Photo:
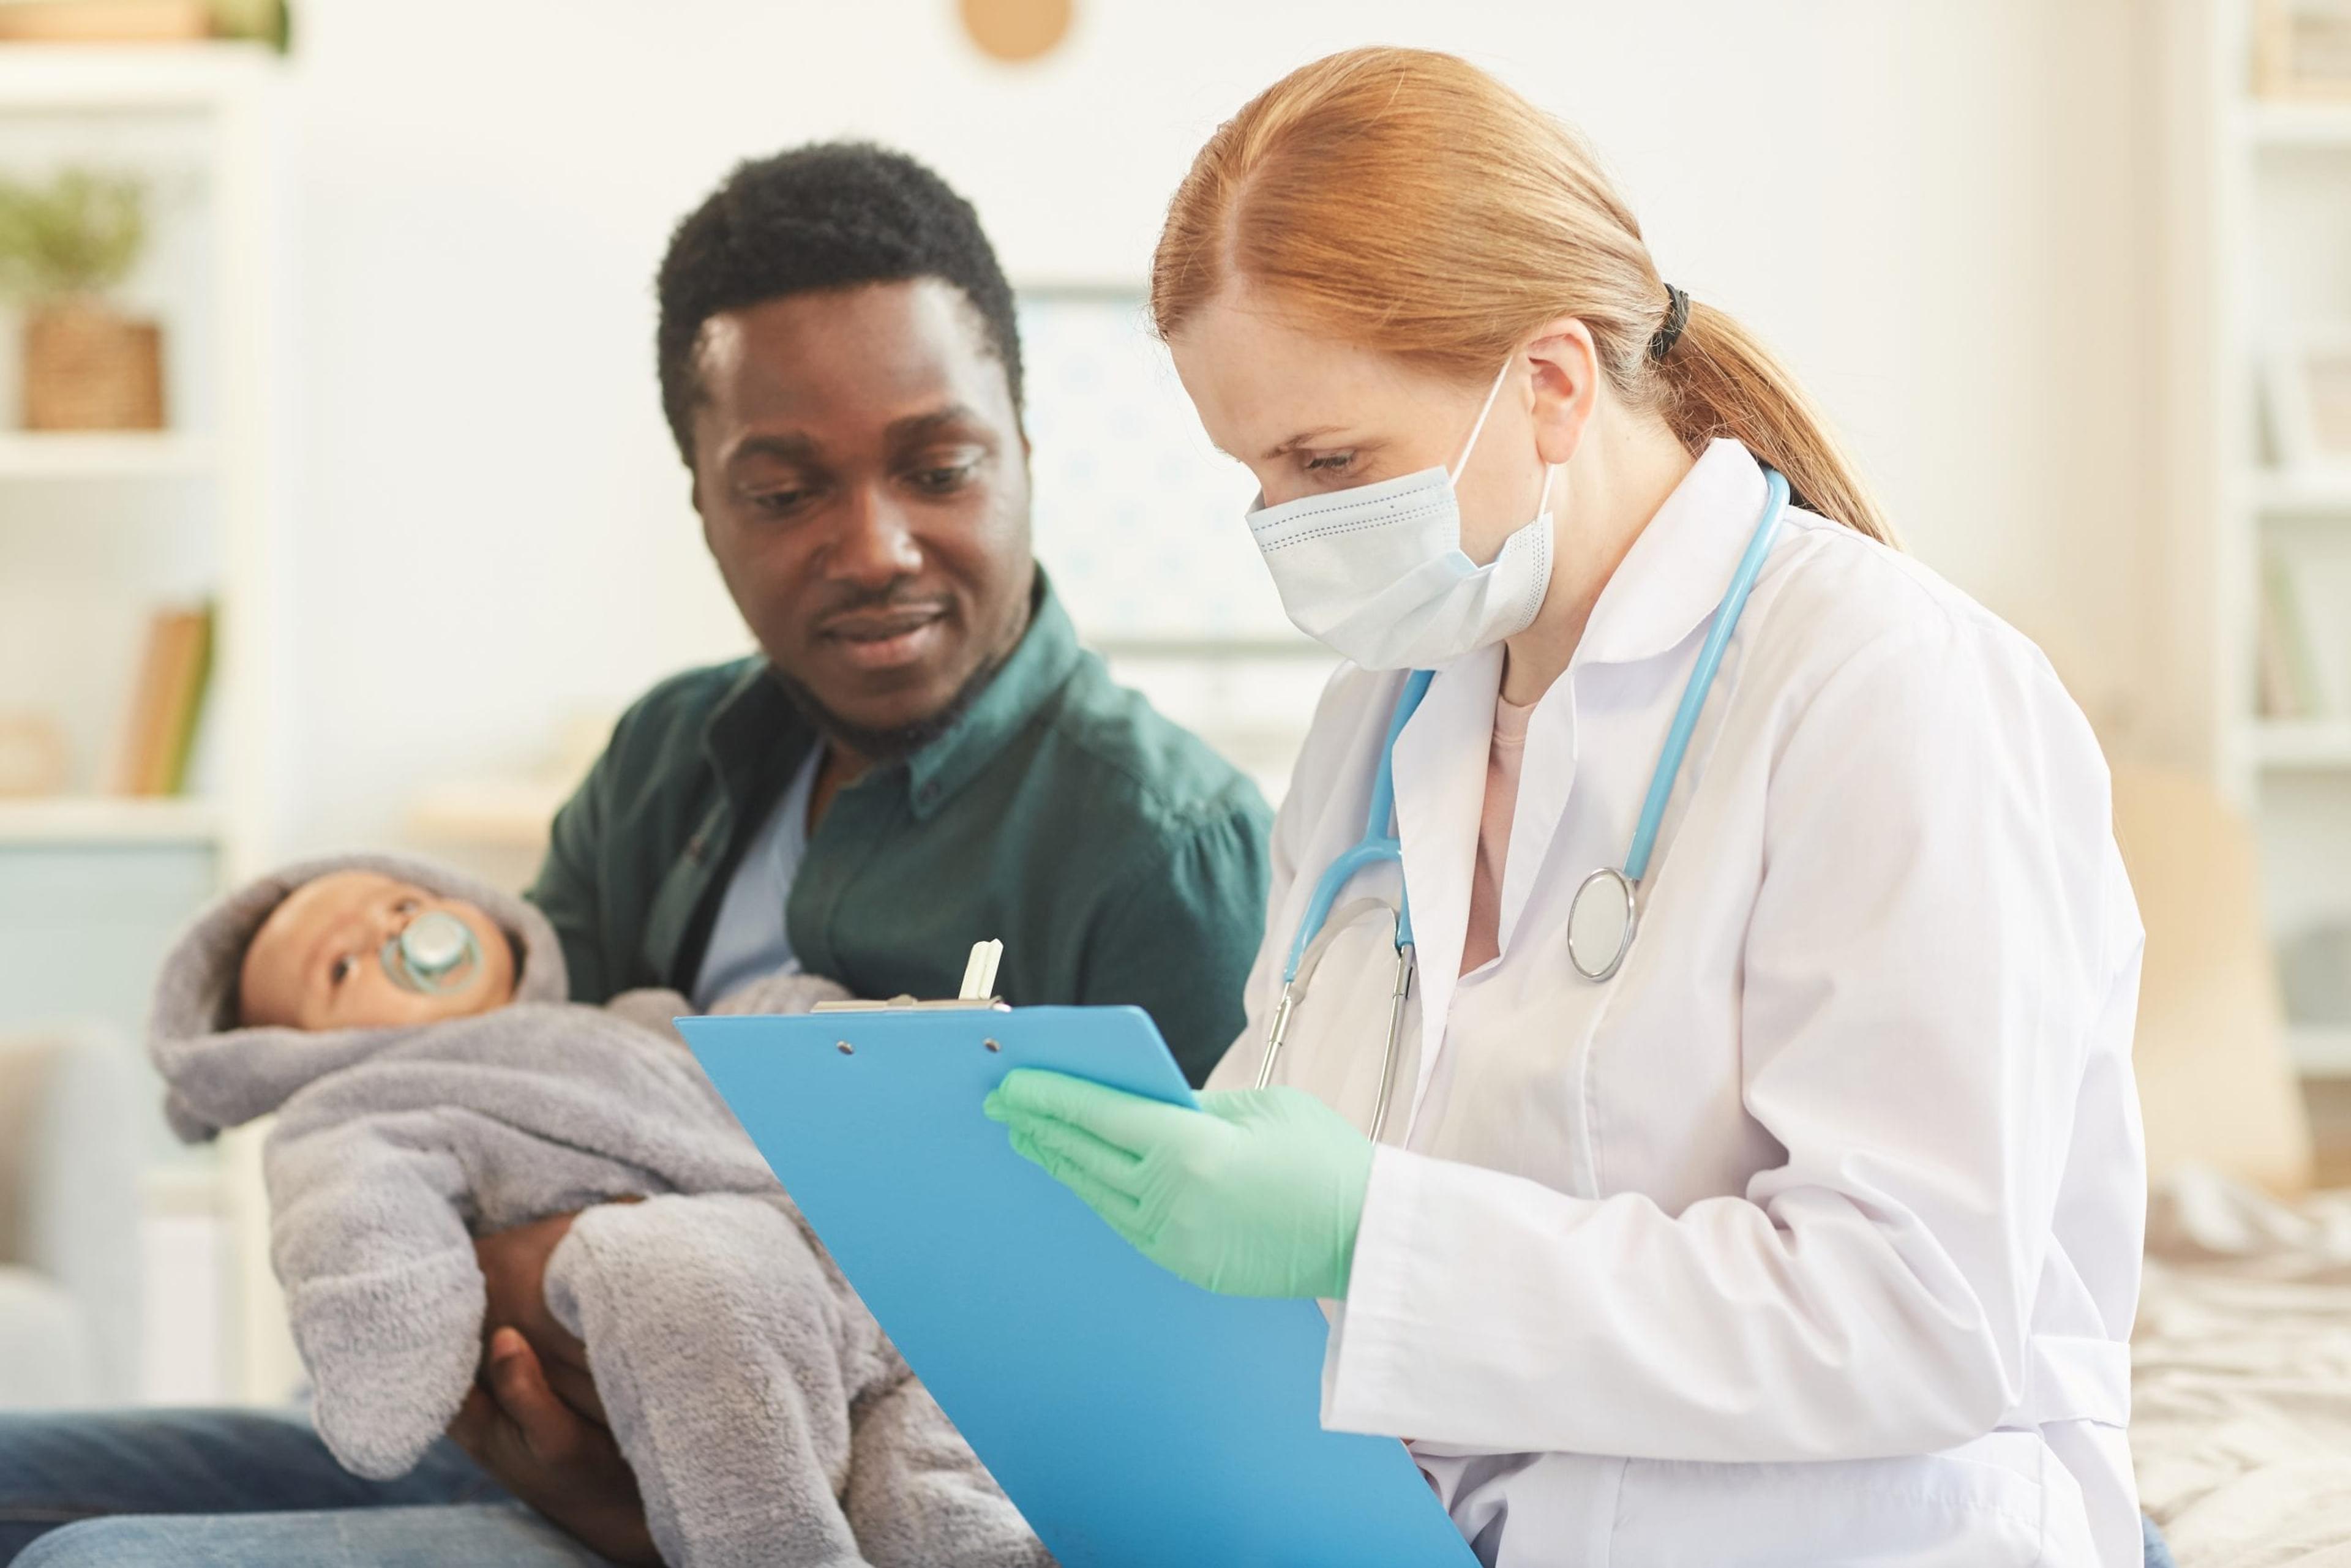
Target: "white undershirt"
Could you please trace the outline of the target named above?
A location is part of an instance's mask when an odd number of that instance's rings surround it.
[[[706,1009],[719,998],[748,981],[778,973],[798,972],[800,967],[791,945],[785,915],[791,885],[807,847],[809,813],[814,781],[824,748],[820,745],[813,749],[749,844],[726,886],[696,978],[692,999],[697,1008]]]

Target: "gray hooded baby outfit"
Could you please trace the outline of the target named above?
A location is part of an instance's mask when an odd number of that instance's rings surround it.
[[[191,1142],[275,1111],[265,1155],[275,1265],[315,1391],[313,1421],[338,1459],[359,1475],[388,1479],[410,1470],[458,1410],[480,1363],[486,1305],[472,1236],[583,1208],[546,1273],[549,1309],[583,1341],[615,1437],[639,1479],[654,1542],[673,1568],[1035,1565],[1051,1561],[868,1314],[664,1019],[688,1008],[672,993],[632,993],[609,1010],[569,1004],[559,946],[543,916],[528,904],[425,862],[356,854],[298,864],[228,895],[200,915],[165,960],[150,1039],[175,1132]],[[519,958],[515,1002],[486,1014],[421,1026],[324,1031],[235,1027],[236,978],[249,941],[276,905],[308,880],[346,869],[376,872],[477,904],[509,933]],[[836,988],[796,975],[758,984],[721,1006],[739,1012],[802,1010]]]

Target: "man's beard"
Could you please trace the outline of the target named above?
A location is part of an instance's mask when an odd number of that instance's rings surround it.
[[[929,715],[903,725],[878,728],[855,723],[829,709],[808,687],[771,663],[769,675],[829,743],[876,767],[900,763],[953,729],[1000,671],[1009,653],[983,661],[945,705]]]

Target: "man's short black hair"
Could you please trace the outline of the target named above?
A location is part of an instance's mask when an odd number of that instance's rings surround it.
[[[677,225],[658,274],[657,353],[664,411],[682,455],[692,464],[691,416],[699,390],[694,356],[701,328],[714,315],[811,290],[935,277],[956,287],[970,300],[1006,372],[1016,413],[1022,406],[1022,371],[1013,296],[972,206],[930,169],[902,153],[869,143],[839,141],[810,144],[738,165],[721,186]]]

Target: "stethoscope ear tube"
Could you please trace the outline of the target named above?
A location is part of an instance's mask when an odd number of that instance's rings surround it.
[[[1385,1043],[1374,1116],[1367,1136],[1373,1144],[1380,1143],[1390,1107],[1399,1060],[1405,1010],[1410,993],[1416,965],[1416,952],[1413,943],[1405,940],[1396,948],[1396,966]]]
[[[1396,910],[1377,898],[1356,898],[1336,910],[1323,921],[1298,957],[1292,973],[1285,978],[1268,1032],[1266,1047],[1254,1087],[1263,1089],[1270,1083],[1277,1061],[1284,1046],[1289,1024],[1301,998],[1337,936],[1366,914],[1378,913],[1396,919]],[[1409,965],[1412,945],[1399,920],[1397,950]]]

